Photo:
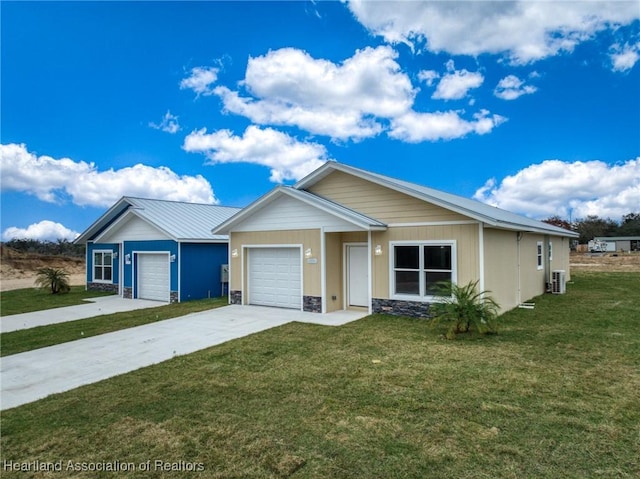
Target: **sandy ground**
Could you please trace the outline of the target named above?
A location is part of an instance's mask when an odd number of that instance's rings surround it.
[[[18,278],[6,279],[4,277],[0,278],[0,292],[3,291],[35,287],[34,283],[35,279],[35,275],[30,275],[30,276]],[[71,274],[69,277],[70,285],[74,286],[83,285],[85,284],[85,274]]]

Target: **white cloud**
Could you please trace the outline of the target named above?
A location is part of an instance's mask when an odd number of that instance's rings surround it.
[[[191,69],[190,76],[183,79],[180,83],[180,89],[192,89],[198,96],[203,95],[210,95],[214,92],[211,87],[217,80],[219,71],[219,68],[213,67],[196,67]]]
[[[439,78],[440,76],[437,71],[433,70],[423,70],[418,73],[418,79],[421,81],[425,82],[428,86],[432,86],[434,84],[435,80]]]
[[[391,121],[392,128],[388,136],[410,143],[416,143],[424,141],[450,140],[463,137],[471,133],[482,135],[490,132],[495,127],[507,120],[499,115],[492,115],[486,110],[482,110],[473,115],[473,120],[466,120],[461,117],[459,112],[453,111],[429,113],[420,113],[412,111]]]
[[[558,160],[549,160],[525,168],[514,175],[505,177],[501,182],[491,179],[481,188],[476,191],[474,198],[498,207],[537,218],[545,218],[556,214],[565,218],[581,218],[591,215],[619,219],[625,214],[638,211],[640,204],[640,157],[618,164],[611,165],[601,161],[575,162],[565,162]]]
[[[635,44],[628,44],[622,45],[616,44],[612,46],[610,55],[613,71],[624,72],[633,68],[640,58],[640,42]]]
[[[375,136],[385,131],[393,138],[411,142],[458,138],[472,132],[484,134],[505,119],[496,115],[491,118],[485,110],[475,115],[475,122],[464,121],[456,111],[429,113],[413,112],[414,99],[418,90],[414,89],[408,76],[402,72],[397,61],[398,52],[387,46],[360,50],[340,64],[321,59],[315,59],[305,52],[294,48],[286,48],[270,52],[263,56],[249,59],[245,77],[241,84],[250,96],[245,96],[224,86],[215,87],[214,92],[221,98],[226,111],[244,116],[260,125],[275,125],[294,126],[311,133],[329,136],[335,140],[359,140]],[[483,80],[482,75],[464,70],[456,71],[453,62],[448,62],[449,73],[441,80],[437,94],[439,98],[460,98],[466,95],[469,89],[479,86]],[[436,72],[424,71],[419,73],[419,80],[430,82],[438,76]],[[425,125],[415,124],[424,119]]]
[[[390,118],[402,114],[411,108],[416,92],[407,76],[396,61],[398,54],[389,46],[362,49],[339,65],[323,59],[315,59],[305,52],[294,48],[285,48],[269,52],[265,55],[249,59],[244,80],[241,84],[251,96],[243,96],[225,87],[218,87],[213,91],[221,97],[226,111],[244,116],[259,124],[295,126],[312,133],[326,135],[339,140],[369,138],[381,132],[384,128],[376,119]]]
[[[42,241],[50,241],[54,242],[60,239],[64,239],[72,242],[80,233],[69,229],[59,223],[48,220],[44,220],[37,223],[31,224],[26,228],[10,227],[5,230],[2,235],[3,241],[9,241],[13,239],[30,239]]]
[[[465,69],[459,70],[455,70],[455,65],[451,59],[447,64],[447,69],[449,73],[445,74],[439,82],[435,92],[431,97],[435,99],[451,100],[464,98],[467,94],[469,90],[480,87],[484,80],[484,76],[477,72],[470,72]]]
[[[527,85],[515,75],[508,75],[508,76],[500,80],[494,91],[495,96],[504,100],[514,100],[525,94],[531,94],[536,92],[537,88],[531,85]]]
[[[194,131],[185,138],[183,148],[189,152],[204,153],[212,163],[233,163],[244,162],[265,166],[271,169],[271,181],[280,183],[290,179],[300,179],[319,167],[329,159],[325,148],[322,144],[301,142],[283,133],[270,128],[262,129],[255,126],[249,126],[245,131],[243,136],[234,136],[230,130],[221,130],[208,134],[205,129]]]
[[[43,155],[39,156],[28,151],[24,144],[0,145],[0,170],[3,191],[19,191],[33,195],[45,202],[63,202],[68,196],[75,205],[109,207],[123,196],[136,196],[189,202],[216,203],[212,188],[208,181],[200,175],[194,176],[180,176],[166,167],[152,167],[140,164],[116,170],[99,171],[95,164],[66,158],[58,159]]]
[[[163,116],[162,121],[158,124],[151,122],[149,124],[150,127],[159,130],[172,134],[176,133],[181,129],[178,120],[178,116],[172,115],[168,109],[166,114]]]
[[[374,34],[382,36],[390,43],[405,43],[414,48],[420,45],[432,52],[446,52],[457,55],[505,54],[513,64],[525,64],[564,52],[571,52],[578,44],[591,38],[597,33],[606,29],[629,24],[640,17],[637,1],[623,1],[549,2],[545,1],[485,2],[462,1],[458,2],[371,2],[363,0],[352,0],[348,5],[356,19]]]

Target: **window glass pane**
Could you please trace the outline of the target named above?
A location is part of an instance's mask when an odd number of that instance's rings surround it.
[[[445,281],[451,282],[451,272],[425,272],[425,287],[426,289],[425,294],[429,296],[446,295],[450,295],[445,292],[441,291],[438,283]]]
[[[102,253],[94,253],[94,264],[97,265],[102,265]]]
[[[112,268],[110,267],[104,267],[104,275],[103,280],[111,281],[112,279]]]
[[[395,267],[398,268],[415,269],[419,269],[419,246],[395,246]]]
[[[102,280],[102,268],[98,266],[95,266],[94,269],[94,280]]]
[[[419,282],[419,272],[415,271],[395,271],[395,294],[406,294],[419,295],[419,291],[420,287]]]
[[[112,263],[112,257],[111,253],[106,253],[104,254],[103,263],[105,265],[111,265]]]
[[[424,269],[434,269],[451,270],[451,246],[440,245],[436,246],[424,246]]]

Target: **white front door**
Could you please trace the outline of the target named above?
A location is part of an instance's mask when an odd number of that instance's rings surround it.
[[[368,274],[368,247],[359,245],[347,245],[347,259],[348,265],[347,272],[348,276],[347,285],[347,289],[348,306],[360,306],[369,307],[368,288],[369,281]]]

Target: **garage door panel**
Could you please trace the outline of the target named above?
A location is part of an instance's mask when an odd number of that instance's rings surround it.
[[[300,309],[302,301],[300,271],[300,262],[301,254],[299,248],[252,248],[249,252],[249,300],[250,304]]]
[[[163,301],[168,301],[169,297],[169,263],[167,254],[138,254],[138,298],[145,299]]]

